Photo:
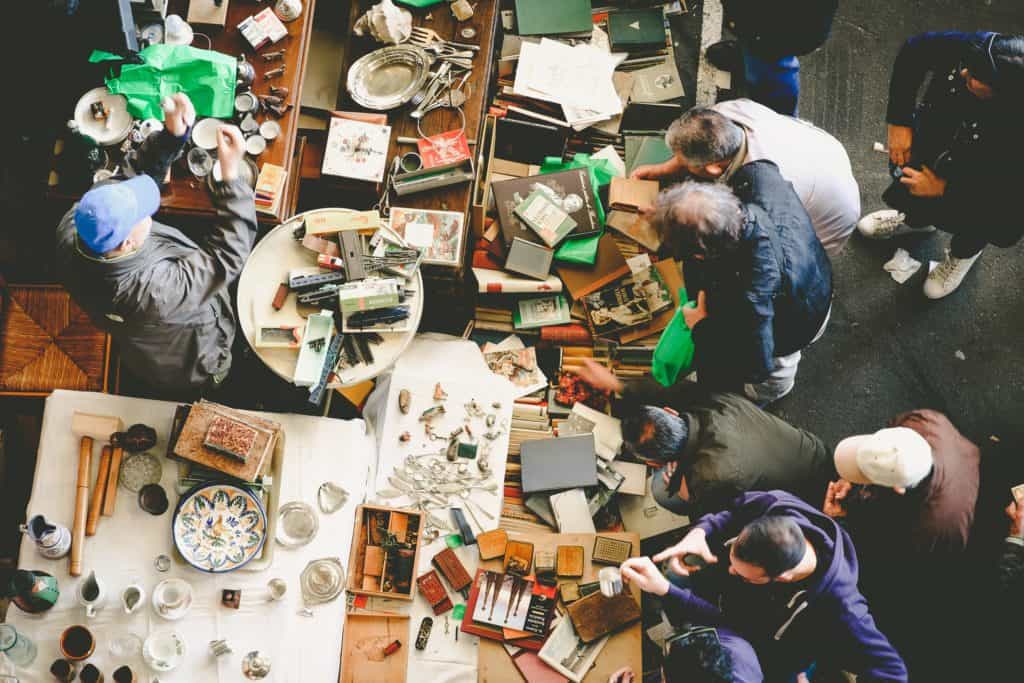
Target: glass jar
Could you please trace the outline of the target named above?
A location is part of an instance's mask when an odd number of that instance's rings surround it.
[[[37,656],[37,645],[24,634],[19,632],[12,624],[0,624],[0,650],[15,666],[23,668],[30,666]]]

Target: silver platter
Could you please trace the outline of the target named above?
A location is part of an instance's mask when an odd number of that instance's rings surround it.
[[[419,47],[403,44],[378,49],[358,59],[350,68],[347,77],[347,88],[353,100],[364,108],[382,111],[396,108],[408,102],[423,86],[428,78],[431,56]]]

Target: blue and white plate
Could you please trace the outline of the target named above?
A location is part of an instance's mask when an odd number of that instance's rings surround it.
[[[239,569],[259,554],[266,539],[267,527],[266,513],[260,500],[250,490],[228,483],[220,482],[197,485],[182,497],[175,512],[172,524],[172,534],[177,550],[190,565],[204,572],[223,573]]]

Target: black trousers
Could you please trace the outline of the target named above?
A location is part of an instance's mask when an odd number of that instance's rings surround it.
[[[979,253],[990,241],[979,233],[977,226],[966,225],[964,220],[957,216],[957,212],[942,198],[925,198],[912,196],[907,188],[896,179],[883,194],[883,199],[887,205],[905,214],[907,225],[917,228],[932,225],[953,235],[950,246],[951,255],[957,258],[969,258]],[[895,167],[890,163],[891,173]]]

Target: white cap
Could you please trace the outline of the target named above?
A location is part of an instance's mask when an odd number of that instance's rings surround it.
[[[915,486],[931,472],[934,462],[930,445],[919,433],[906,427],[885,428],[872,434],[851,436],[841,441],[836,448],[834,458],[836,469],[842,478],[855,484],[874,484],[895,488],[907,488]]]

